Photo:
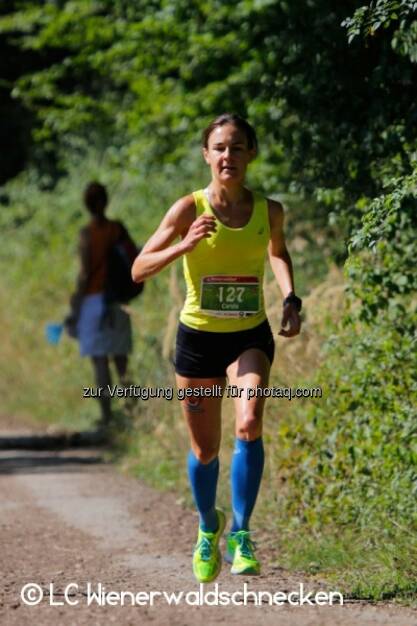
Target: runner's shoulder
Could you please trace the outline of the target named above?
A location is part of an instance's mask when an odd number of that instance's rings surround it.
[[[267,203],[268,207],[269,220],[271,228],[272,229],[282,226],[284,216],[284,212],[283,205],[278,201],[270,198],[266,198]]]
[[[196,218],[196,207],[193,195],[192,193],[178,199],[170,208],[168,211],[167,216],[171,222],[175,223],[176,227],[182,230],[188,228]]]

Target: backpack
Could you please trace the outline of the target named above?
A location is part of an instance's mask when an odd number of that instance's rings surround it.
[[[106,302],[111,302],[128,303],[142,293],[144,288],[144,282],[136,283],[132,280],[131,273],[131,269],[133,262],[140,251],[131,238],[126,228],[121,224],[121,231],[117,239],[110,248],[107,257],[107,270],[105,290],[106,298]]]

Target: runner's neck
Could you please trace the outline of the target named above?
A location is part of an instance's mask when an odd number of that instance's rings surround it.
[[[208,185],[207,190],[212,206],[218,206],[222,208],[228,208],[233,209],[243,205],[248,196],[248,190],[240,184],[232,187],[220,185],[213,181]]]

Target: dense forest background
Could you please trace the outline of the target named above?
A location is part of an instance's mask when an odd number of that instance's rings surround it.
[[[366,4],[320,0],[139,0],[133,3],[122,0],[53,0],[41,2],[3,0],[0,9],[0,179],[1,271],[3,380],[0,384],[6,410],[28,414],[41,421],[85,425],[92,419],[91,408],[80,407],[79,389],[91,375],[86,366],[77,367],[75,346],[63,345],[58,359],[42,342],[40,327],[49,318],[63,315],[75,275],[77,231],[84,220],[80,199],[85,182],[96,177],[109,186],[114,214],[126,220],[137,239],[143,241],[175,198],[208,177],[199,156],[200,132],[220,112],[232,111],[248,117],[258,131],[261,149],[250,175],[250,185],[285,201],[290,249],[295,261],[297,286],[306,303],[304,336],[291,348],[284,344],[273,382],[323,386],[324,398],[282,408],[270,404],[266,436],[270,460],[264,490],[268,504],[261,514],[287,543],[279,545],[289,564],[336,575],[353,593],[375,597],[413,594],[417,588],[417,423],[416,419],[417,151],[417,2],[378,0]],[[132,308],[139,321],[135,365],[142,385],[173,384],[168,359],[172,346],[172,325],[182,298],[177,266],[149,284],[142,302]],[[121,445],[134,470],[158,486],[186,491],[182,466],[186,443],[173,405],[154,404],[140,409],[137,426],[143,446],[131,432]],[[268,287],[270,311],[278,319],[278,294]],[[174,430],[182,444],[173,452],[166,439]]]

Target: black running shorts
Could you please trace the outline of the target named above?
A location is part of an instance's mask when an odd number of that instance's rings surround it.
[[[240,356],[245,351],[251,348],[258,348],[266,354],[272,365],[275,347],[273,336],[268,321],[266,320],[259,325],[252,329],[233,332],[211,332],[194,329],[187,326],[180,322],[178,328],[176,340],[176,352],[174,362],[176,372],[182,376],[192,378],[203,378],[226,377],[226,368]]]

